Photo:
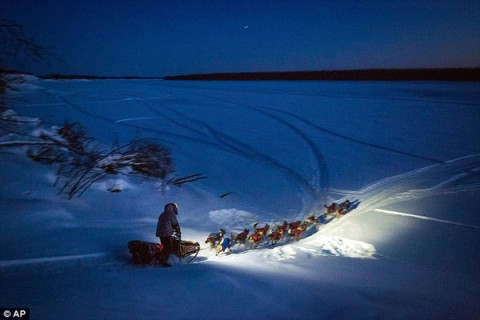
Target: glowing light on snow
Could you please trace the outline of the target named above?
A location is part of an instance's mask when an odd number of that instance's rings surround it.
[[[253,223],[258,222],[258,216],[252,213],[241,210],[233,209],[224,209],[212,211],[208,214],[211,221],[212,221],[219,225],[220,227],[225,228],[230,230],[237,229],[236,231],[243,230],[243,228],[253,224]]]

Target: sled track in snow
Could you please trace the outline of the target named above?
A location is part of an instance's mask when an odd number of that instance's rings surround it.
[[[159,101],[136,99],[138,101],[147,105],[149,109],[155,116],[164,118],[189,133],[187,134],[179,134],[159,129],[135,125],[130,121],[116,121],[96,115],[61,97],[64,102],[80,112],[115,125],[120,125],[161,135],[160,139],[168,142],[169,138],[181,140],[202,144],[211,148],[238,155],[246,159],[261,163],[277,171],[288,179],[299,192],[309,194],[312,199],[319,199],[326,195],[329,188],[327,167],[321,152],[314,142],[305,135],[299,127],[273,113],[282,114],[327,134],[356,143],[398,154],[427,161],[436,164],[433,166],[382,180],[356,193],[360,196],[371,199],[370,195],[376,193],[374,199],[378,202],[377,206],[412,198],[420,197],[429,191],[421,185],[430,183],[440,192],[440,185],[435,185],[435,181],[442,177],[439,184],[449,184],[446,180],[453,179],[450,184],[463,178],[454,176],[458,174],[463,175],[468,168],[463,168],[459,165],[455,166],[448,162],[444,163],[440,160],[359,140],[321,127],[306,119],[290,112],[282,111],[267,107],[252,106],[194,92],[195,96],[217,101],[250,109],[276,121],[286,127],[299,137],[309,148],[315,163],[313,169],[316,180],[312,183],[296,171],[278,160],[248,144],[246,144],[234,137],[218,130],[204,122],[190,117],[170,108],[162,108],[174,116],[169,116],[164,112],[160,112],[157,108]],[[432,174],[421,175],[427,168]],[[419,179],[409,178],[414,173]],[[362,206],[367,206],[368,202],[362,201]],[[406,188],[407,184],[411,185],[412,189]],[[434,171],[441,171],[435,176]],[[186,119],[190,124],[185,124]],[[380,190],[383,185],[384,189]]]
[[[242,103],[239,103],[216,97],[197,93],[198,96],[202,96],[206,98],[212,99],[226,103],[257,109],[269,110],[278,113],[282,113],[298,120],[315,129],[335,137],[359,144],[393,153],[424,160],[433,163],[442,163],[442,160],[433,158],[419,154],[412,153],[407,151],[395,149],[390,147],[373,143],[342,134],[329,129],[324,128],[310,121],[291,112],[278,110],[270,107],[260,106],[255,106]],[[293,93],[294,94],[281,92],[282,95],[289,95],[310,96],[332,98],[336,98],[374,100],[384,100],[403,101],[424,103],[433,104],[440,104],[472,106],[480,107],[480,104],[476,103],[460,102],[456,101],[438,100],[433,101],[428,99],[414,99],[399,97],[387,97],[381,96],[375,97],[359,95],[351,96],[328,94],[316,94],[312,95]],[[187,88],[193,90],[200,90],[198,87],[191,86],[187,87],[177,87],[169,85],[171,87],[181,90],[183,90]],[[201,90],[213,90],[208,88],[202,88]],[[281,94],[276,92],[270,94]]]
[[[194,119],[169,108],[165,109],[174,114],[179,118],[183,120],[187,119],[188,121],[206,129],[210,133],[207,134],[191,125],[187,125],[173,117],[169,117],[151,105],[152,99],[143,100],[135,97],[135,101],[143,103],[147,105],[150,111],[156,115],[153,119],[163,118],[191,133],[190,135],[180,134],[159,129],[136,125],[131,122],[135,119],[127,119],[132,121],[116,120],[100,116],[87,110],[63,97],[59,97],[63,102],[79,112],[96,119],[104,121],[112,125],[119,125],[128,127],[147,132],[151,132],[161,136],[159,139],[167,143],[172,143],[169,138],[181,140],[204,145],[219,150],[237,155],[249,160],[266,165],[282,174],[290,181],[294,182],[293,186],[298,189],[301,194],[309,194],[312,199],[318,199],[328,187],[328,182],[321,183],[322,187],[310,182],[300,174],[288,166],[269,155],[231,136],[217,130],[206,123],[199,120]],[[282,120],[284,124],[296,131],[311,148],[315,148],[314,144],[302,133],[292,125]],[[138,120],[148,120],[149,117],[139,117]],[[325,167],[323,157],[318,163],[322,163]],[[326,172],[326,169],[315,170],[321,172]],[[315,150],[314,153],[321,154],[319,150]],[[328,177],[322,179],[328,181]],[[321,155],[316,157],[321,158]]]
[[[423,160],[434,163],[442,163],[442,160],[435,159],[421,155],[411,153],[376,144],[361,140],[341,134],[325,128],[321,127],[306,119],[290,112],[275,110],[276,111],[290,116],[320,131],[338,138],[349,141],[354,143],[363,145],[377,149],[393,153],[411,157]]]
[[[315,172],[316,178],[315,188],[319,190],[324,196],[329,188],[329,180],[326,162],[322,153],[316,145],[300,128],[272,113],[266,111],[271,111],[278,112],[278,110],[236,102],[212,96],[201,94],[195,94],[198,96],[209,99],[232,105],[243,107],[262,114],[278,122],[291,130],[295,134],[300,137],[309,148],[313,156],[315,164],[313,170]]]
[[[24,259],[0,260],[0,268],[15,267],[33,264],[48,263],[54,263],[59,262],[76,260],[89,259],[108,256],[109,252],[98,252],[100,253],[85,254],[81,255],[61,256],[47,257],[43,257]]]
[[[447,224],[463,227],[476,229],[480,229],[480,226],[465,224],[443,219],[440,219],[423,216],[414,214],[395,211],[379,209],[374,209],[374,211],[379,212],[386,214],[393,215],[408,217],[425,220],[437,222]]]
[[[220,144],[232,150],[235,154],[243,156],[248,155],[249,159],[269,165],[283,174],[291,177],[307,191],[315,200],[326,199],[326,195],[329,189],[329,183],[328,172],[326,162],[321,151],[316,145],[300,128],[272,113],[265,111],[268,108],[263,108],[205,95],[196,93],[196,96],[216,101],[249,109],[255,112],[262,114],[266,117],[274,120],[287,128],[300,138],[310,150],[314,164],[312,167],[313,174],[315,178],[313,182],[310,182],[300,174],[291,168],[272,157],[263,153],[257,149],[219,131],[203,122],[189,118],[195,122],[204,126]],[[178,116],[185,118],[185,115],[176,112]],[[190,128],[191,132],[194,129]]]
[[[478,181],[480,174],[480,154],[474,154],[416,170],[384,179],[366,187],[357,192],[352,192],[352,196],[359,198],[362,204],[362,211],[371,210],[399,202],[416,199],[437,194],[454,193],[469,190],[480,190],[480,185]]]
[[[303,132],[299,128],[295,126],[283,119],[273,114],[267,112],[259,108],[254,107],[250,107],[252,109],[278,121],[279,122],[289,128],[301,138],[309,147],[314,157],[316,163],[314,171],[316,177],[316,181],[314,185],[321,189],[321,194],[324,195],[328,192],[329,188],[329,180],[327,167],[326,162],[322,153],[313,141]]]
[[[247,144],[228,134],[219,131],[203,121],[191,118],[170,108],[163,108],[173,115],[169,117],[153,106],[158,106],[159,100],[135,98],[135,101],[146,104],[152,113],[158,117],[162,117],[185,130],[189,134],[180,134],[159,129],[136,125],[130,121],[114,120],[100,116],[88,111],[63,97],[57,97],[66,104],[87,115],[114,125],[120,125],[160,135],[159,140],[166,141],[180,139],[194,143],[198,143],[224,152],[228,152],[256,162],[262,163],[283,175],[301,192],[309,194],[311,198],[318,199],[325,195],[329,188],[327,168],[321,151],[309,137],[305,135],[299,127],[279,116],[284,115],[327,134],[356,143],[365,145],[374,148],[435,163],[433,166],[385,179],[352,194],[367,199],[377,206],[424,196],[430,192],[454,192],[453,188],[466,188],[458,182],[475,173],[475,168],[469,170],[468,159],[475,156],[449,161],[444,163],[440,160],[371,143],[337,133],[319,126],[309,120],[292,113],[268,107],[254,106],[196,92],[190,94],[195,96],[217,101],[250,109],[278,122],[290,130],[296,135],[308,146],[315,164],[312,168],[316,179],[312,182],[290,167],[271,156]],[[201,99],[193,98],[193,103],[201,103]],[[371,205],[363,199],[362,207]],[[191,124],[184,124],[186,118]],[[161,98],[173,96],[169,95]]]
[[[294,180],[298,186],[301,186],[299,191],[308,193],[315,199],[319,194],[318,188],[294,170],[271,156],[250,145],[246,144],[232,136],[219,131],[206,123],[189,117],[170,109],[168,109],[173,113],[180,117],[205,128],[210,133],[210,137],[219,148],[247,159],[266,165],[271,168]],[[199,131],[187,126],[190,131],[195,132]]]
[[[227,100],[211,97],[210,98],[219,100],[227,103],[234,104],[250,108],[269,115],[274,116],[266,112],[260,110],[269,110],[278,113],[284,114],[296,119],[305,124],[320,131],[335,137],[355,143],[363,145],[381,150],[403,155],[423,160],[434,163],[442,163],[442,160],[435,159],[421,155],[411,153],[372,143],[348,136],[339,133],[319,126],[312,122],[291,112],[282,111],[267,107],[259,107],[243,104],[232,102]],[[318,167],[323,167],[324,171],[326,171],[326,167],[325,162],[323,159],[323,155],[319,151],[314,153],[316,154],[318,163],[323,163]],[[296,127],[289,125],[286,121],[279,119],[281,118],[275,117],[281,121],[286,123],[297,131],[301,131]],[[325,182],[328,186],[328,175]],[[323,179],[325,180],[325,176]]]
[[[129,122],[134,122],[132,118],[129,118],[130,121],[122,121],[123,119],[119,120],[115,120],[97,115],[91,112],[87,111],[83,108],[76,104],[65,99],[64,98],[65,103],[73,108],[79,112],[95,119],[101,120],[110,124],[114,125],[118,125],[139,130],[141,131],[148,132],[161,136],[161,138],[155,138],[161,141],[168,143],[172,143],[176,138],[181,140],[208,146],[209,147],[218,148],[215,144],[205,139],[201,139],[193,137],[186,135],[178,134],[159,129],[147,127],[136,125]],[[142,99],[136,99],[139,101],[144,102]],[[159,117],[154,117],[157,119]]]

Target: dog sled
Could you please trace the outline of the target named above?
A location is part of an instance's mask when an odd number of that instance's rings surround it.
[[[132,256],[133,263],[142,265],[149,264],[158,265],[162,260],[164,252],[164,248],[162,244],[138,240],[130,240],[127,245]],[[200,246],[198,242],[181,240],[179,236],[174,236],[174,249],[172,254],[178,256],[179,260],[187,259],[185,263],[189,263],[196,258],[200,250]]]

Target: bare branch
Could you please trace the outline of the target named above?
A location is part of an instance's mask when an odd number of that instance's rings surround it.
[[[28,121],[31,119],[18,116],[13,110],[8,110],[0,114],[0,148],[20,148],[33,160],[40,163],[57,166],[57,178],[54,185],[60,188],[60,194],[64,194],[70,199],[76,196],[80,197],[87,190],[96,182],[109,176],[120,174],[140,176],[159,180],[163,182],[172,182],[166,178],[173,173],[173,162],[168,149],[145,139],[135,140],[121,147],[116,148],[106,153],[99,148],[91,137],[87,136],[82,126],[78,123],[71,123],[67,122],[58,127],[44,128],[39,121]],[[191,175],[177,180],[174,184],[179,185],[205,178],[197,175]],[[9,133],[2,136],[2,132]]]

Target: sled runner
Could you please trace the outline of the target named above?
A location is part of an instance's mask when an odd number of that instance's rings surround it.
[[[128,246],[129,250],[132,255],[133,263],[138,264],[157,264],[162,261],[164,248],[162,244],[138,240],[132,240],[128,242]],[[200,248],[199,242],[187,241],[175,238],[174,243],[174,250],[173,254],[178,256],[181,259],[192,257],[186,262],[189,263],[198,255]]]

